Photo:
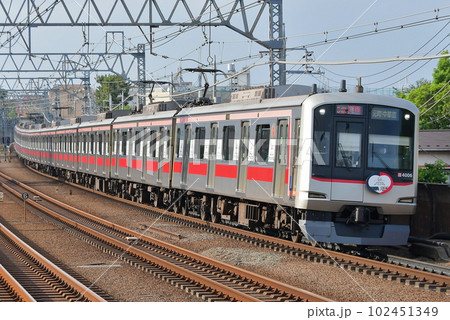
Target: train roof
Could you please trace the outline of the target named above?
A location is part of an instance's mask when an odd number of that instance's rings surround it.
[[[17,128],[22,131],[37,132],[47,132],[91,127],[96,126],[116,124],[124,124],[134,122],[139,122],[153,120],[163,120],[172,119],[175,115],[180,118],[196,115],[222,113],[230,113],[246,111],[265,110],[287,107],[298,106],[302,106],[308,109],[322,104],[354,103],[395,106],[408,110],[414,114],[418,114],[418,108],[411,102],[400,98],[363,93],[319,93],[307,95],[301,95],[275,98],[233,102],[191,107],[187,107],[179,111],[175,110],[152,112],[145,112],[141,114],[135,114],[106,119],[101,119],[66,125],[36,129],[29,129]],[[303,112],[311,112],[304,109]]]
[[[300,96],[294,96],[284,97],[269,99],[263,99],[255,101],[254,100],[250,101],[233,102],[227,103],[193,107],[183,109],[178,115],[179,117],[197,115],[203,114],[237,112],[257,110],[267,110],[277,108],[292,106],[301,106],[303,102],[309,95],[302,95]]]
[[[307,100],[305,100],[304,105],[313,106],[324,104],[352,103],[354,103],[394,106],[408,110],[414,114],[418,114],[418,108],[410,101],[390,96],[377,95],[373,94],[361,93],[342,93],[339,92],[335,93],[320,93],[309,96]]]

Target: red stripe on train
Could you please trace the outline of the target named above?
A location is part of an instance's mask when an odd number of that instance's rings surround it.
[[[231,178],[236,179],[238,170],[237,171],[237,166],[233,165],[223,165],[217,164],[215,168],[215,175],[216,177]]]
[[[272,182],[273,180],[273,168],[253,167],[248,167],[247,170],[247,180],[252,180],[266,182]]]
[[[190,174],[201,175],[206,175],[207,173],[207,164],[205,163],[189,163],[188,173]]]

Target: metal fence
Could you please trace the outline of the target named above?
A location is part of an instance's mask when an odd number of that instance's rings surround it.
[[[418,197],[416,214],[411,219],[411,236],[422,237],[428,237],[435,234],[445,232],[450,234],[450,187],[445,184],[418,183]]]

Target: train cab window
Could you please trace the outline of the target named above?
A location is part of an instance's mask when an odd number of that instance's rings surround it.
[[[349,168],[361,168],[361,157],[362,137],[362,133],[363,127],[362,123],[344,122],[337,122],[336,151],[336,167]]]
[[[194,151],[195,159],[204,159],[205,139],[205,127],[197,127],[195,131],[195,147]]]
[[[313,164],[319,166],[328,166],[329,162],[330,154],[329,155],[330,147],[330,134],[332,122],[331,119],[331,111],[329,106],[322,106],[317,108],[314,112],[314,122],[313,145]]]
[[[380,106],[374,106],[370,112],[369,140],[368,151],[368,168],[403,170],[413,170],[414,141],[414,131],[415,126],[414,115],[408,111],[399,109]]]
[[[270,137],[270,125],[266,124],[267,125],[257,125],[256,128],[255,152],[257,162],[268,162],[269,147]]]
[[[223,139],[222,150],[223,160],[233,160],[234,143],[235,133],[235,127],[233,126],[225,126],[223,129]]]

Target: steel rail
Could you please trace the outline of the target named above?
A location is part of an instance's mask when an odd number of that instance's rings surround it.
[[[0,264],[0,279],[4,279],[6,281],[7,285],[17,296],[17,300],[21,301],[22,302],[36,302],[36,301],[22,286],[4,267]]]
[[[87,287],[58,267],[49,260],[36,251],[31,247],[19,238],[2,224],[0,222],[0,230],[11,240],[23,249],[25,252],[38,261],[46,268],[51,271],[54,275],[58,277],[68,285],[92,302],[107,302],[105,300]]]
[[[450,282],[450,277],[443,275],[415,269],[347,254],[342,252],[332,251],[319,247],[314,247],[306,244],[296,243],[282,239],[232,227],[225,225],[201,220],[197,218],[181,215],[162,209],[150,207],[146,204],[142,204],[110,195],[73,183],[64,181],[67,184],[123,203],[169,216],[174,219],[187,221],[191,223],[219,233],[226,232],[228,236],[238,238],[245,237],[247,242],[253,243],[263,247],[273,248],[274,250],[287,252],[293,254],[312,257],[319,262],[334,264],[339,267],[353,269],[372,274],[377,274],[385,277],[396,278],[403,278],[413,285],[416,282],[426,282],[430,284],[434,287],[439,287],[446,292]],[[30,170],[54,180],[60,181],[59,179],[45,174],[27,166]]]
[[[152,207],[110,195],[73,183],[64,181],[66,184],[107,197],[111,199],[147,210],[154,211],[158,213],[201,226],[208,229],[213,229],[217,232],[226,232],[229,236],[239,238],[245,237],[247,242],[251,242],[263,247],[273,248],[278,251],[284,251],[293,254],[302,255],[310,257],[312,256],[319,262],[334,264],[339,267],[353,269],[368,273],[393,278],[403,278],[404,282],[414,284],[417,282],[427,283],[433,287],[439,287],[446,291],[450,284],[450,277],[445,275],[433,273],[426,271],[414,269],[399,265],[373,260],[344,253],[325,249],[320,247],[314,247],[306,244],[298,243],[261,234],[250,231],[235,228],[231,226],[201,220],[197,218],[186,216],[182,216],[166,210]],[[58,181],[60,180],[29,167],[27,167],[39,174]]]
[[[4,174],[0,173],[3,178],[8,180],[29,191],[38,195],[43,199],[50,201],[60,207],[70,211],[108,227],[115,229],[118,231],[162,247],[203,263],[222,269],[224,269],[239,276],[244,279],[250,279],[255,282],[263,283],[269,287],[276,288],[285,293],[291,295],[301,298],[303,300],[316,302],[325,301],[332,301],[319,295],[277,281],[251,272],[204,256],[171,244],[138,233],[129,229],[99,218],[54,199],[14,179],[8,177]],[[168,268],[186,277],[205,284],[227,296],[240,301],[258,301],[260,300],[216,282],[166,261],[153,256],[128,244],[126,244],[103,234],[89,227],[84,226],[65,217],[63,217],[49,209],[30,200],[30,204],[52,216],[99,238],[104,238],[113,245],[118,247],[126,251]],[[19,193],[10,188],[10,192],[14,192],[19,197]],[[3,185],[8,188],[10,187],[4,184]]]

